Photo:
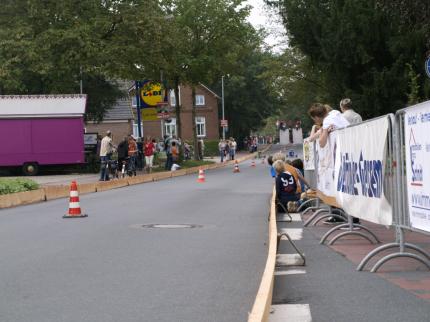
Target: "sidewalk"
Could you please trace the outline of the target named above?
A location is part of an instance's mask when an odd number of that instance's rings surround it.
[[[414,260],[403,258],[390,260],[381,267],[377,273],[370,273],[369,269],[382,255],[375,258],[368,264],[363,272],[355,271],[358,264],[372,249],[395,240],[395,231],[383,226],[361,221],[381,240],[381,244],[371,244],[365,239],[356,236],[340,238],[333,246],[319,245],[321,237],[332,227],[320,223],[316,226],[303,227],[303,223],[310,217],[310,213],[306,215],[293,214],[294,222],[278,222],[278,232],[289,234],[299,248],[306,255],[306,266],[300,266],[301,262],[297,260],[296,252],[287,240],[282,240],[279,246],[272,303],[272,312],[269,321],[276,322],[334,321],[339,322],[370,321],[374,322],[397,321],[420,322],[429,320],[430,312],[430,273],[424,265]],[[406,242],[414,243],[430,252],[430,238],[420,233],[410,232],[405,235]]]
[[[10,176],[0,177],[2,179],[8,179],[27,178],[32,180],[36,182],[41,185],[41,187],[57,185],[69,185],[71,181],[75,180],[78,184],[89,183],[94,183],[99,181],[100,175],[99,173],[86,174],[74,173],[69,174],[62,174],[52,175],[52,174],[32,176]],[[211,161],[216,163],[220,163],[220,157],[219,156],[215,157],[204,158],[205,161]],[[239,151],[236,155],[237,158],[239,158],[250,154],[244,151]],[[136,175],[142,175],[146,173],[142,170],[138,170]]]

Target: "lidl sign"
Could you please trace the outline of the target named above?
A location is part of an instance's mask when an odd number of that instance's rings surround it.
[[[167,99],[165,91],[161,84],[156,82],[149,81],[144,81],[140,90],[140,96],[142,103],[142,107],[155,107],[164,102],[168,100]]]

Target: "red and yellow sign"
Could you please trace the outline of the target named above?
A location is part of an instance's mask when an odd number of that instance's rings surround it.
[[[150,81],[146,81],[143,85],[140,91],[141,100],[142,100],[144,106],[147,107],[155,107],[160,103],[164,102],[165,100],[165,91],[161,84],[159,83],[154,82]]]

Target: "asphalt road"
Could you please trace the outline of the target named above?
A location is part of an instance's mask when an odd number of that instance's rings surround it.
[[[206,183],[198,184],[194,175],[81,196],[81,207],[90,217],[77,219],[62,219],[68,208],[68,200],[58,200],[0,211],[0,322],[120,321],[245,321],[252,307],[266,261],[267,251],[267,213],[273,182],[267,166],[257,161],[257,168],[250,168],[250,162],[241,165],[241,173],[232,174],[232,167],[206,172]],[[202,227],[188,229],[142,228],[143,224],[194,224]]]

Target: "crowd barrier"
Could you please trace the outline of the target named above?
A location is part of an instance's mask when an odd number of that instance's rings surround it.
[[[328,241],[331,245],[343,237],[353,235],[362,237],[373,243],[379,243],[377,236],[364,225],[353,222],[353,216],[369,222],[395,228],[395,241],[378,247],[365,256],[356,269],[362,271],[374,256],[390,249],[397,249],[395,252],[382,257],[369,270],[374,273],[385,263],[395,258],[404,257],[411,258],[425,264],[430,270],[430,256],[425,250],[414,244],[405,242],[405,231],[413,231],[430,234],[430,164],[427,156],[430,156],[430,137],[427,133],[430,129],[430,101],[397,111],[395,115],[389,114],[334,131],[330,135],[326,148],[321,148],[315,141],[312,148],[304,152],[304,158],[314,159],[313,169],[317,187],[317,196],[307,202],[314,205],[301,213],[310,209],[316,212],[305,222],[305,226],[318,223],[323,219],[332,216],[345,219],[347,223],[335,226],[322,237],[320,243],[326,242],[331,235],[340,230],[345,230]],[[305,154],[313,154],[312,158]]]

